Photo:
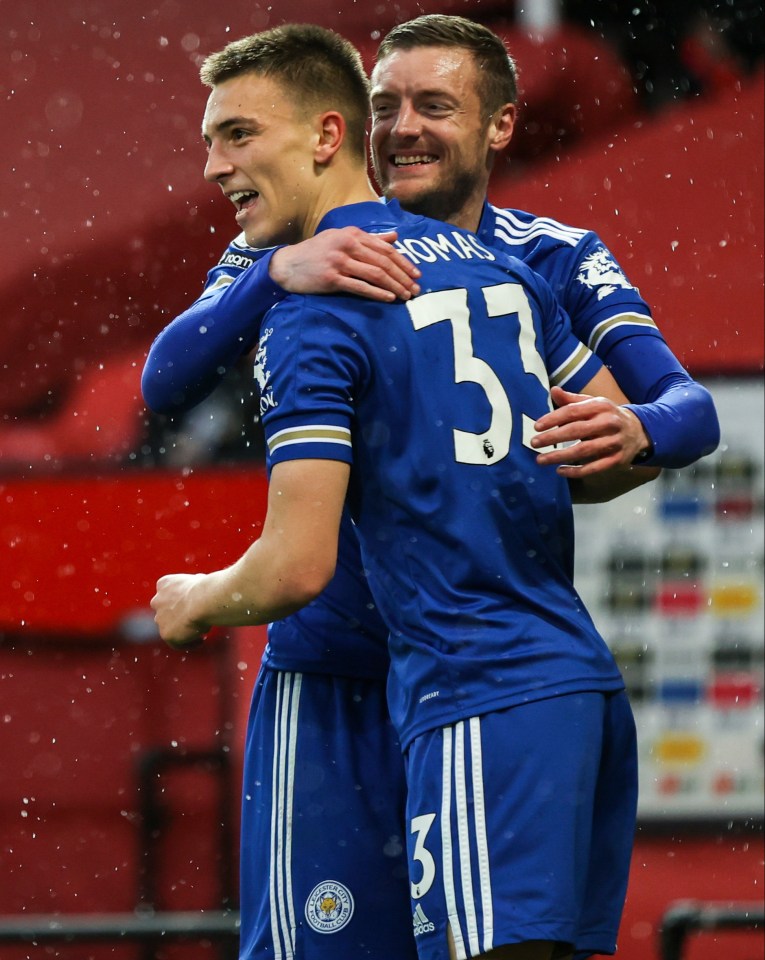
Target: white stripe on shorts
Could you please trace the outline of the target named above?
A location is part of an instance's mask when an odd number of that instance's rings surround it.
[[[454,880],[451,836],[451,781],[453,728],[445,727],[443,732],[442,795],[441,818],[442,862],[446,907],[456,951],[457,960],[465,960],[466,956],[463,937],[458,918]]]
[[[473,759],[473,797],[479,874],[483,912],[484,933],[483,952],[487,952],[493,948],[493,907],[490,868],[488,857],[488,844],[485,811],[485,800],[482,769],[482,750],[479,717],[472,717],[470,723],[471,755]]]
[[[274,727],[274,745],[272,779],[271,848],[270,878],[271,924],[275,960],[294,960],[296,923],[294,905],[291,865],[292,855],[292,839],[290,826],[293,813],[294,777],[299,705],[302,677],[301,673],[279,672]]]
[[[466,960],[465,942],[459,917],[464,917],[470,956],[493,950],[493,908],[486,825],[479,717],[469,719],[470,760],[468,765],[465,755],[465,721],[443,728],[443,751],[441,819],[443,871],[446,906],[455,946],[457,960]],[[457,891],[455,887],[452,817],[456,818],[457,841],[460,863],[460,898],[465,913],[459,913]],[[471,843],[478,866],[478,892],[475,888],[471,858]],[[472,822],[467,790],[468,778],[472,788]],[[477,895],[480,901],[480,917],[476,905]],[[452,783],[454,783],[454,795],[452,804]]]

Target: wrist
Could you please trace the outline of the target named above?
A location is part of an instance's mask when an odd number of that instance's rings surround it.
[[[273,283],[285,289],[289,281],[291,272],[289,268],[289,248],[285,246],[280,246],[275,249],[269,257],[268,266],[268,274]]]
[[[652,441],[646,430],[643,422],[632,406],[624,405],[622,408],[628,415],[630,419],[635,426],[636,443],[635,444],[635,452],[630,463],[634,465],[644,464],[653,457],[654,450]]]
[[[649,442],[647,446],[636,454],[631,462],[634,465],[638,465],[646,463],[653,455],[653,447]]]
[[[207,633],[215,624],[215,617],[213,611],[214,598],[210,591],[214,588],[213,576],[209,574],[196,574],[188,592],[187,597],[189,620],[201,634]]]

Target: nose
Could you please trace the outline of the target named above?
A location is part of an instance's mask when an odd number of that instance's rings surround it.
[[[420,134],[422,126],[420,114],[411,103],[402,103],[397,111],[392,129],[393,134],[401,138],[416,138]]]
[[[204,178],[209,182],[213,183],[220,182],[233,173],[233,165],[226,157],[224,152],[213,142],[208,148],[208,153],[204,171]]]

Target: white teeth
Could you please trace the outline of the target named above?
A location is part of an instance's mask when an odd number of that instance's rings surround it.
[[[434,156],[394,156],[393,161],[394,165],[399,166],[419,164],[428,164],[436,162],[438,159]]]
[[[237,191],[228,195],[230,200],[235,203],[240,203],[243,199],[251,197],[257,197],[258,195],[256,191]]]

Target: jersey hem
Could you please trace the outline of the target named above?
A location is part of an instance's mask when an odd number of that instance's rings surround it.
[[[553,689],[540,690],[536,693],[519,693],[496,700],[477,704],[472,704],[446,711],[428,721],[422,721],[412,724],[409,730],[399,732],[402,750],[406,751],[416,738],[429,732],[475,717],[508,709],[526,704],[573,694],[590,692],[601,693],[617,693],[625,689],[624,680],[620,677],[600,680],[574,681],[557,686]]]

